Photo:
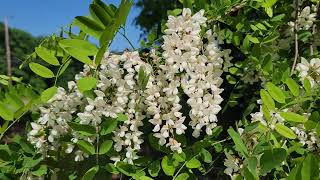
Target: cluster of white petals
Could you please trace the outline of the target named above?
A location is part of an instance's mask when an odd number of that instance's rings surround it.
[[[299,74],[297,75],[299,76],[302,83],[303,83],[305,79],[308,79],[312,87],[317,83],[320,83],[320,59],[318,58],[312,58],[309,63],[305,58],[302,57],[300,63],[298,63],[296,69]]]
[[[171,148],[171,150],[181,152],[181,143],[175,138],[175,134],[179,135],[184,134],[187,127],[185,121],[186,117],[182,114],[179,94],[183,93],[188,96],[187,103],[191,108],[189,114],[190,120],[189,125],[193,128],[193,137],[199,137],[201,131],[204,127],[208,135],[212,135],[212,129],[216,126],[217,118],[216,116],[221,109],[220,104],[223,100],[220,94],[223,90],[220,86],[223,80],[220,77],[224,70],[226,72],[231,65],[230,61],[231,57],[229,56],[230,50],[221,51],[218,46],[218,42],[211,30],[207,31],[203,37],[201,35],[201,28],[206,26],[206,20],[203,9],[192,16],[190,9],[183,9],[182,15],[175,17],[170,15],[166,26],[165,35],[163,36],[164,42],[162,46],[163,51],[162,56],[165,61],[161,64],[156,72],[156,76],[151,78],[146,91],[147,94],[146,103],[148,107],[148,114],[153,116],[150,121],[154,126],[154,136],[159,138],[159,145],[165,145]],[[206,43],[203,42],[203,38],[207,39]]]
[[[298,12],[298,17],[296,21],[298,29],[296,30],[309,30],[312,26],[315,21],[316,21],[317,9],[316,5],[312,5],[312,7],[308,6],[304,7],[301,11],[302,12]],[[288,24],[291,28],[292,33],[294,30],[294,24],[296,24],[292,21],[291,20]],[[294,13],[292,16],[294,17]]]
[[[62,145],[56,140],[68,133],[70,129],[68,123],[72,121],[74,113],[78,110],[78,106],[83,103],[82,94],[79,92],[75,83],[71,81],[68,84],[70,92],[66,92],[66,90],[62,88],[58,88],[57,93],[43,106],[39,107],[40,113],[40,118],[35,122],[31,123],[32,130],[28,134],[28,140],[40,151],[44,153],[49,150],[58,150],[56,149]]]
[[[230,176],[232,180],[237,178],[236,177],[240,174],[240,170],[243,168],[243,164],[241,159],[235,156],[230,154],[226,154],[226,159],[224,161],[224,165],[226,166],[226,170],[225,168],[224,173]]]
[[[220,50],[216,36],[210,30],[201,35],[201,29],[207,25],[203,10],[193,15],[190,9],[183,9],[182,15],[175,17],[170,15],[165,32],[161,55],[157,56],[154,49],[151,54],[155,67],[141,60],[138,52],[125,52],[120,55],[105,53],[99,69],[85,65],[83,71],[76,75],[75,82],[69,82],[69,91],[59,87],[57,93],[50,101],[40,108],[40,118],[31,124],[32,129],[29,133],[29,140],[37,149],[45,154],[50,150],[56,150],[60,146],[66,154],[74,153],[76,162],[84,160],[89,155],[77,148],[78,140],[83,140],[95,146],[98,141],[96,134],[89,135],[81,133],[73,129],[69,124],[76,123],[83,125],[89,125],[96,128],[96,132],[100,131],[102,122],[116,119],[124,115],[128,119],[121,122],[113,132],[114,149],[118,152],[124,152],[123,156],[113,157],[114,161],[122,161],[131,163],[135,160],[143,142],[141,127],[145,118],[153,125],[153,135],[159,139],[159,144],[168,147],[173,151],[182,152],[181,142],[179,142],[177,136],[185,133],[187,126],[191,126],[194,137],[199,137],[203,129],[210,136],[217,125],[217,114],[221,109],[220,104],[223,100],[220,94],[224,90],[220,87],[223,81],[220,76],[223,72],[228,70],[231,65],[230,50]],[[77,82],[86,77],[90,77],[96,79],[96,85],[89,95],[78,91]],[[179,98],[183,95],[187,96],[186,109],[187,113],[183,114],[182,105]],[[143,73],[147,81],[142,88],[141,73]],[[189,124],[185,122],[187,114],[190,118]],[[64,139],[62,144],[62,139],[66,134],[70,140]]]
[[[315,129],[312,130],[308,132],[303,125],[299,125],[296,127],[291,127],[291,128],[295,133],[296,134],[299,141],[303,146],[307,145],[308,150],[312,151],[317,150],[315,149],[320,146],[318,146],[319,141],[320,143],[319,138],[316,133]]]
[[[117,118],[119,113],[125,115],[129,118],[114,131],[115,150],[120,151],[126,148],[126,157],[125,161],[132,163],[132,160],[137,157],[133,151],[140,150],[140,144],[144,142],[140,137],[143,133],[137,129],[143,125],[142,120],[145,116],[138,110],[144,109],[141,105],[140,99],[142,95],[137,83],[138,79],[138,73],[141,67],[147,74],[151,72],[151,66],[141,61],[138,52],[126,52],[121,55],[110,55],[106,53],[104,58],[101,63],[101,67],[97,75],[97,86],[94,91],[94,98],[84,96],[79,91],[75,82],[68,82],[70,92],[66,92],[63,88],[58,88],[57,94],[44,106],[40,108],[40,117],[37,122],[30,123],[33,129],[29,132],[29,140],[40,151],[44,152],[48,150],[56,150],[60,145],[59,138],[68,133],[71,133],[73,137],[66,146],[65,153],[72,153],[77,142],[81,139],[93,144],[95,140],[96,136],[84,136],[73,130],[68,124],[77,116],[80,124],[91,125],[100,129],[99,126],[103,121]],[[82,78],[91,76],[92,69],[86,64],[83,71],[77,75],[75,79],[78,80]],[[82,161],[87,155],[80,150],[75,150],[75,161]]]
[[[297,138],[302,145],[303,146],[307,145],[308,150],[312,151],[316,149],[318,147],[318,143],[320,142],[318,137],[316,134],[316,129],[306,130],[303,124],[298,124],[298,125],[290,127],[297,136]],[[254,122],[259,122],[263,125],[273,130],[275,129],[275,125],[278,124],[284,124],[285,120],[284,119],[279,113],[279,112],[270,111],[270,120],[267,120],[263,112],[262,106],[260,106],[260,110],[259,112],[251,113],[251,121]],[[291,109],[285,109],[280,112],[294,111],[296,107],[294,106],[293,106],[289,108]],[[309,116],[310,114],[305,113],[304,116]]]
[[[259,122],[265,126],[270,127],[268,128],[273,129],[275,128],[275,124],[279,123],[282,124],[284,123],[284,120],[279,113],[272,111],[270,111],[270,120],[266,120],[266,118],[264,116],[262,106],[260,106],[260,110],[259,112],[251,113],[251,121],[254,122]]]

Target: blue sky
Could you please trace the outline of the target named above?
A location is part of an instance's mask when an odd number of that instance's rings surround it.
[[[71,22],[75,16],[84,15],[89,15],[89,5],[91,2],[91,0],[1,0],[0,9],[0,21],[3,21],[4,17],[8,17],[9,26],[21,29],[26,31],[36,36],[45,35],[49,35],[55,32],[59,32],[60,27],[64,27]],[[127,27],[126,32],[128,37],[134,45],[135,47],[139,47],[139,40],[141,32],[139,28],[134,25],[134,19],[139,13],[139,9],[133,7],[131,11],[127,20]],[[119,51],[131,47],[123,37],[118,35],[111,46],[111,50]],[[118,5],[122,0],[102,0],[107,3],[112,3]]]

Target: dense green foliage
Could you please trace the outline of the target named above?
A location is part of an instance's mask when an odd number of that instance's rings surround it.
[[[90,16],[76,16],[69,30],[45,39],[25,61],[23,65],[48,82],[51,86],[39,94],[30,86],[20,84],[19,79],[0,96],[1,138],[25,113],[32,112],[32,118],[25,134],[8,139],[8,143],[0,145],[0,179],[9,179],[42,177],[46,179],[112,179],[136,179],[140,180],[159,179],[234,179],[238,180],[279,179],[319,179],[320,115],[319,97],[320,93],[319,23],[319,0],[299,0],[295,1],[279,0],[186,0],[158,5],[158,1],[138,1],[137,5],[144,8],[136,22],[148,32],[147,41],[142,43],[143,52],[124,52],[123,56],[105,53],[117,32],[125,36],[124,24],[133,1],[122,0],[119,7],[96,0],[89,6]],[[78,68],[76,78],[65,89],[59,87],[59,81],[67,86],[63,77],[71,68]],[[193,82],[199,77],[208,81],[199,85]],[[200,125],[207,120],[219,119],[208,126]],[[99,41],[99,45],[94,45],[87,40],[92,37]],[[202,109],[211,103],[215,105],[211,110]],[[80,29],[79,33],[73,34],[74,25]],[[211,68],[210,59],[216,64],[217,68]],[[195,72],[190,70],[196,66],[202,67]],[[79,70],[79,64],[85,64],[83,71]],[[158,102],[162,109],[153,108]],[[9,79],[5,76],[0,76],[5,82]],[[158,26],[160,30],[151,32]],[[198,124],[193,125],[195,118]],[[209,98],[213,93],[214,99]]]

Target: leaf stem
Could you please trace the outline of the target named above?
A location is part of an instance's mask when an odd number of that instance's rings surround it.
[[[19,121],[22,116],[25,115],[26,112],[25,112],[22,114],[15,120],[2,132],[0,136],[0,140],[1,140],[6,132],[18,121]]]
[[[64,65],[68,62],[70,61],[70,55],[62,65],[61,64],[55,77],[54,87],[55,86],[56,86],[58,78],[60,75],[61,70]]]
[[[293,75],[297,62],[299,56],[299,52],[298,35],[298,20],[299,4],[299,0],[295,0],[295,16],[294,29],[294,33],[295,49],[295,53],[294,60],[291,70],[291,75]]]
[[[135,50],[136,50],[132,43],[131,42],[127,37],[125,34],[126,33],[123,33],[119,31],[119,32],[128,42],[134,51]]]

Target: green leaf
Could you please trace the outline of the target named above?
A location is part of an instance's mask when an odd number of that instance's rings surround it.
[[[138,74],[138,84],[139,88],[143,91],[146,89],[146,85],[147,85],[149,79],[149,75],[145,73],[144,69],[142,68],[144,67],[140,67]]]
[[[111,22],[112,24],[112,17],[104,10],[105,9],[96,4],[91,4],[90,7],[90,13],[94,19],[98,20],[99,22],[100,23],[107,27]]]
[[[82,93],[86,91],[88,91],[96,87],[97,81],[97,79],[92,77],[84,77],[82,78],[77,81],[77,85],[80,92]]]
[[[172,10],[169,10],[167,11],[167,15],[177,16],[181,14],[182,13],[182,9],[176,9]]]
[[[58,88],[54,86],[52,87],[51,87],[45,90],[41,93],[41,101],[45,103],[49,101],[57,92]]]
[[[58,60],[54,55],[54,54],[47,49],[43,47],[36,47],[35,50],[36,54],[42,59],[48,63],[52,65],[59,66],[60,64]]]
[[[203,148],[201,150],[201,155],[203,159],[203,161],[207,163],[211,163],[212,161],[212,156],[210,152]]]
[[[37,63],[31,62],[30,64],[29,62],[29,67],[33,72],[42,77],[47,78],[51,78],[55,76],[53,72],[49,69],[42,65]]]
[[[32,172],[33,175],[40,177],[42,177],[47,174],[47,166],[45,165],[41,165],[37,170],[33,171]]]
[[[146,176],[142,176],[141,175],[140,180],[154,180],[151,178]]]
[[[260,179],[258,178],[257,169],[257,165],[258,161],[256,157],[251,157],[247,159],[247,168],[250,173],[254,178],[252,179],[258,179],[256,180]]]
[[[58,75],[59,76],[61,76],[63,74],[70,64],[71,63],[71,59],[68,60],[63,64],[61,69]]]
[[[99,150],[99,154],[106,154],[111,148],[113,144],[113,141],[111,140],[107,140],[105,141],[100,145]]]
[[[132,176],[136,175],[138,168],[135,166],[134,165],[123,162],[119,161],[121,162],[117,162],[116,165],[117,169],[122,173],[128,176]]]
[[[95,57],[95,62],[96,66],[99,66],[101,62],[106,51],[107,45],[105,45],[101,47],[100,48],[97,53],[97,55]]]
[[[271,96],[270,95],[266,90],[262,89],[260,90],[260,94],[263,104],[265,104],[268,108],[270,110],[274,110],[275,108],[275,103]]]
[[[279,35],[275,34],[268,36],[267,37],[263,39],[262,44],[264,44],[272,42],[279,38]]]
[[[227,75],[226,77],[227,81],[231,84],[236,84],[237,83],[236,79],[232,76],[231,75]]]
[[[113,119],[109,118],[105,120],[104,120],[101,125],[101,129],[100,133],[101,135],[105,135],[109,134],[115,130],[117,126],[117,121]]]
[[[311,85],[310,81],[306,78],[305,77],[303,84],[304,88],[308,94],[309,92],[310,94],[311,89]]]
[[[240,136],[237,132],[235,132],[233,128],[229,128],[228,131],[228,132],[232,139],[235,144],[237,151],[239,151],[243,156],[247,158],[249,157],[248,152],[248,151]]]
[[[183,0],[183,6],[184,8],[188,8],[192,10],[193,10],[193,4],[192,6],[193,2],[192,0]]]
[[[179,152],[175,152],[173,153],[173,157],[176,161],[180,162],[184,162],[186,159],[186,154],[184,152],[178,153]]]
[[[287,154],[285,149],[281,148],[276,148],[274,149],[269,149],[264,151],[263,155],[262,155],[260,160],[261,166],[261,174],[264,174],[281,165],[282,162],[285,161]]]
[[[4,104],[0,102],[0,116],[5,120],[10,121],[14,119],[14,112],[12,112],[12,111],[8,109],[7,105]]]
[[[114,17],[115,13],[112,8],[108,6],[100,0],[94,0],[94,4],[96,4],[103,8],[106,12],[107,13],[112,17]]]
[[[64,39],[59,41],[59,46],[64,49],[69,48],[77,49],[77,50],[82,52],[84,55],[88,56],[92,56],[97,54],[98,50],[98,49],[95,45],[91,43],[86,40],[74,39]]]
[[[117,12],[116,13],[115,15],[116,19],[116,24],[119,26],[124,25],[126,22],[126,20],[132,5],[133,5],[133,0],[122,0]]]
[[[307,118],[301,115],[291,112],[280,112],[281,117],[282,117],[287,121],[293,122],[304,123],[308,120]]]
[[[271,7],[279,0],[265,0],[263,6],[266,7]]]
[[[267,7],[266,6],[265,11],[269,17],[273,17],[273,9],[271,7]]]
[[[77,143],[78,147],[87,154],[91,155],[95,154],[95,149],[93,145],[88,142],[83,140],[79,140]]]
[[[90,59],[86,53],[76,48],[72,48],[66,47],[68,48],[63,49],[74,58],[79,61],[85,64],[92,65],[93,65],[93,63],[91,59]]]
[[[103,32],[100,38],[99,39],[99,43],[101,47],[105,47],[104,49],[110,45],[114,37],[115,36],[118,29],[117,25],[116,24],[112,24],[111,26],[104,31]]]
[[[119,174],[119,172],[113,163],[107,163],[106,168],[107,171],[113,174]]]
[[[275,126],[275,130],[280,134],[285,137],[291,139],[295,139],[296,137],[296,135],[291,129],[284,125],[279,123],[278,122]]]
[[[154,161],[148,166],[148,173],[153,177],[157,177],[159,172],[161,168],[160,165],[160,161],[158,160]]]
[[[302,163],[299,163],[292,169],[291,170],[288,177],[287,176],[287,180],[299,180],[303,179],[301,177],[301,171]]]
[[[82,180],[93,180],[95,175],[99,170],[99,166],[98,165],[91,168],[86,172],[82,178]]]
[[[74,24],[80,28],[81,30],[90,35],[98,39],[100,39],[99,38],[101,34],[104,29],[99,23],[97,23],[91,19],[87,17],[80,16],[76,16],[78,17],[75,17]]]
[[[38,159],[34,159],[31,157],[26,157],[25,155],[23,162],[24,169],[25,168],[32,168],[38,165],[43,159],[42,157],[36,158]]]
[[[245,167],[244,170],[244,174],[245,180],[255,180],[254,176],[251,171],[249,171],[248,167]]]
[[[175,166],[173,164],[172,160],[169,159],[168,156],[164,156],[161,162],[161,165],[163,170],[165,174],[169,176],[173,176],[175,171]]]
[[[267,75],[272,73],[273,71],[273,67],[272,58],[270,54],[266,55],[268,56],[265,56],[262,66],[263,68],[263,73]]]
[[[186,167],[190,169],[197,168],[199,168],[201,166],[201,162],[197,159],[195,158],[190,159],[186,164]]]
[[[287,15],[285,14],[280,14],[278,15],[273,17],[270,21],[273,22],[280,21]]]
[[[75,131],[85,136],[90,136],[95,134],[96,132],[95,127],[92,126],[87,124],[80,124],[73,122],[69,122],[68,125]]]
[[[253,43],[259,43],[260,42],[259,39],[250,35],[247,35],[246,38],[249,38],[247,39]]]
[[[189,177],[190,176],[186,173],[182,173],[178,175],[175,179],[176,180],[187,180]]]
[[[294,96],[298,96],[299,94],[299,85],[291,78],[287,78],[285,82],[288,87],[290,91]]]
[[[127,115],[120,113],[118,113],[117,116],[117,120],[119,121],[123,121],[123,122],[128,120],[128,119]]]
[[[280,103],[285,103],[285,96],[282,90],[278,87],[273,84],[274,83],[269,82],[266,84],[267,90],[273,99]]]
[[[12,111],[17,111],[19,109],[24,106],[24,104],[22,100],[20,100],[24,97],[21,97],[16,93],[12,91],[9,92],[5,94],[5,98],[4,102],[8,107]]]
[[[307,156],[303,162],[301,170],[301,175],[303,178],[303,180],[315,180],[319,179],[319,167],[317,157],[310,153]]]

